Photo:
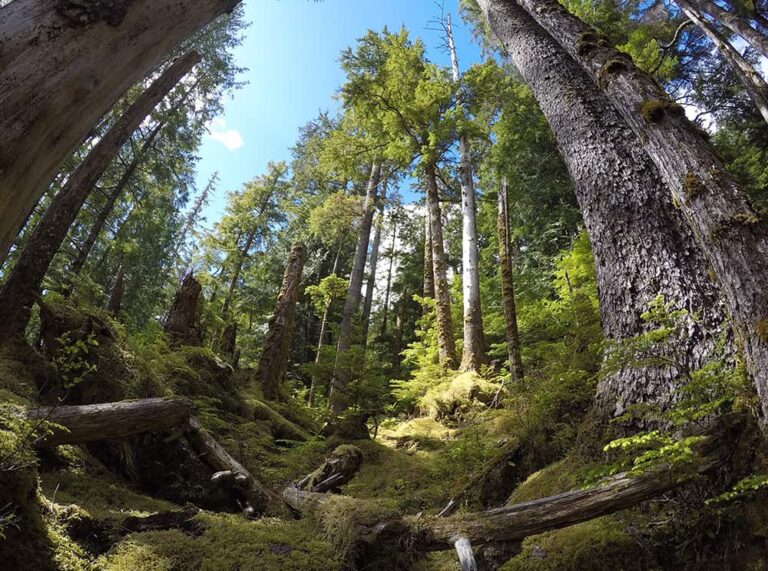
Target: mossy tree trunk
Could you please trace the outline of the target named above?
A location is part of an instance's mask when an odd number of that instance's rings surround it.
[[[200,346],[202,342],[202,333],[198,321],[198,306],[203,287],[195,278],[192,272],[185,275],[181,287],[175,296],[165,321],[164,330],[174,345]]]
[[[685,374],[698,368],[718,356],[718,340],[726,327],[719,293],[708,277],[708,264],[680,212],[672,206],[669,193],[636,136],[628,129],[611,104],[574,60],[515,2],[481,0],[480,4],[493,31],[503,43],[511,59],[531,89],[552,129],[570,174],[591,242],[595,264],[603,330],[609,342],[625,340],[659,326],[645,321],[641,316],[659,294],[674,308],[687,311],[681,331],[668,341],[662,351],[675,365],[645,364],[625,367],[606,376],[599,388],[599,401],[609,413],[620,414],[630,405],[641,403],[669,404]]]
[[[69,0],[15,0],[3,8],[0,25],[0,110],[0,195],[0,263],[4,259],[21,226],[55,175],[62,162],[84,139],[98,121],[127,89],[145,76],[187,37],[237,5],[240,0],[149,0],[76,2]]]
[[[0,343],[24,333],[29,319],[30,311],[43,280],[56,254],[60,248],[85,201],[106,169],[132,134],[155,107],[200,60],[201,55],[194,51],[190,51],[178,59],[159,76],[130,106],[109,129],[70,176],[32,232],[23,250],[0,291]]]
[[[278,295],[274,313],[269,322],[264,346],[255,375],[256,379],[261,385],[265,398],[275,400],[282,397],[281,384],[287,368],[295,320],[296,304],[299,298],[301,278],[305,259],[305,250],[303,245],[297,243],[291,249],[283,278],[282,286]]]
[[[343,355],[352,347],[354,323],[359,311],[365,267],[369,244],[378,187],[380,183],[381,173],[381,163],[377,160],[372,164],[366,195],[363,214],[358,235],[357,245],[341,322],[338,336],[336,362],[334,368],[329,397],[329,405],[332,412],[338,414],[347,409],[350,403],[347,387],[350,373],[342,365]]]
[[[768,275],[768,227],[760,220],[743,190],[726,171],[721,159],[696,126],[686,119],[681,107],[671,102],[662,88],[647,74],[634,65],[583,22],[568,12],[554,0],[518,0],[519,4],[571,55],[601,88],[629,126],[643,142],[643,148],[655,164],[673,197],[673,201],[692,229],[720,288],[743,351],[747,368],[753,378],[761,401],[764,417],[768,417]],[[498,0],[484,0],[484,4],[500,8],[505,3]]]
[[[511,250],[511,244],[509,227],[508,192],[506,179],[502,179],[498,195],[498,208],[497,231],[499,246],[499,258],[502,300],[505,322],[505,335],[512,382],[519,382],[523,380],[524,374],[521,355],[521,349],[517,318]]]

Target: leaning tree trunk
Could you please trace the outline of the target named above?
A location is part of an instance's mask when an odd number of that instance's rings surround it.
[[[149,0],[81,2],[70,0],[16,0],[2,9],[0,23],[0,102],[0,199],[0,262],[4,259],[20,227],[54,176],[64,158],[80,144],[98,121],[127,89],[151,71],[184,39],[220,15],[233,9],[240,0]]]
[[[377,161],[372,165],[365,202],[364,211],[359,230],[356,251],[353,263],[348,291],[342,315],[342,320],[339,330],[336,359],[330,391],[329,404],[331,411],[337,414],[343,412],[349,405],[349,401],[347,388],[349,373],[340,364],[340,356],[350,349],[352,342],[354,321],[358,313],[360,303],[365,266],[378,187],[380,182],[381,168],[381,163]]]
[[[636,336],[658,325],[645,322],[641,315],[658,294],[675,308],[687,311],[682,329],[658,349],[676,365],[643,364],[607,374],[599,388],[599,402],[608,413],[620,414],[630,405],[646,402],[666,406],[674,399],[678,383],[684,374],[700,367],[717,355],[718,339],[725,328],[722,305],[715,287],[708,278],[707,263],[679,212],[672,206],[668,192],[637,139],[577,63],[515,2],[481,0],[481,5],[493,31],[503,43],[511,59],[534,94],[554,133],[573,182],[593,250],[604,333],[608,341],[618,341]]]
[[[675,0],[682,11],[710,40],[716,47],[722,56],[733,69],[746,91],[766,122],[768,122],[768,85],[759,73],[721,33],[709,22],[694,4],[685,0]]]
[[[686,119],[682,109],[670,101],[661,87],[650,77],[594,33],[590,27],[566,11],[554,0],[517,0],[599,84],[629,126],[643,142],[644,148],[656,165],[673,196],[673,201],[692,229],[720,287],[732,323],[738,336],[748,370],[754,379],[764,414],[768,418],[768,279],[768,228],[759,219],[742,189],[726,171],[720,158],[695,125]],[[506,3],[497,0],[486,0],[486,4],[501,7]]]
[[[505,331],[511,377],[513,382],[523,381],[524,374],[521,356],[521,349],[516,310],[516,305],[511,255],[509,223],[507,182],[506,178],[502,180],[498,195],[498,211],[497,228],[499,247],[499,257],[502,299],[505,321]]]
[[[203,288],[191,272],[185,276],[180,289],[176,294],[171,307],[165,321],[164,330],[171,340],[172,344],[179,345],[200,346],[202,342],[202,333],[198,321],[198,305]]]
[[[447,264],[443,238],[442,219],[436,180],[436,166],[432,163],[425,165],[425,172],[427,192],[427,204],[429,212],[430,232],[433,271],[436,306],[436,316],[439,360],[441,365],[447,369],[456,369],[457,363],[451,308],[450,291],[447,276]]]
[[[695,5],[698,10],[708,14],[720,23],[738,35],[762,56],[768,58],[768,37],[750,25],[748,20],[735,13],[722,8],[714,2],[706,0],[692,0],[691,4]]]
[[[80,274],[90,253],[114,208],[117,201],[126,189],[136,171],[164,124],[160,122],[151,132],[126,168],[118,182],[108,195],[105,203],[94,221],[86,238],[82,244],[69,268],[70,272],[75,275]]]
[[[125,282],[124,267],[122,263],[118,269],[118,271],[111,289],[106,307],[106,309],[113,317],[118,317],[122,308],[125,289]]]
[[[200,55],[192,50],[180,58],[150,85],[121,116],[93,148],[60,190],[33,231],[28,241],[0,291],[0,343],[24,333],[35,298],[49,267],[88,196],[108,166],[131,135],[154,108],[195,64],[200,61]]]
[[[465,133],[459,135],[459,173],[462,201],[462,271],[463,303],[463,349],[460,370],[479,372],[480,368],[486,361],[481,304],[477,237],[476,198],[473,178],[469,139]],[[445,28],[452,66],[453,82],[458,85],[461,80],[456,49],[453,36],[450,14],[445,19]]]
[[[377,269],[384,217],[384,201],[386,197],[386,181],[382,184],[381,203],[375,226],[374,237],[369,262],[369,271],[365,296],[363,304],[362,321],[362,339],[363,347],[367,347],[367,339],[370,326],[370,319],[372,307],[373,293],[376,286],[376,273]]]
[[[292,247],[284,273],[282,286],[278,295],[274,314],[270,320],[264,346],[255,375],[256,380],[261,384],[265,398],[275,400],[281,397],[281,384],[287,368],[294,326],[296,307],[300,291],[300,284],[305,258],[304,245],[297,244]]]

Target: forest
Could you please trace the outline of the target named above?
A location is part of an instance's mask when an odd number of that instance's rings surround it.
[[[286,160],[272,160],[241,186],[227,187],[225,172],[202,176],[207,138],[229,101],[244,93],[243,41],[254,31],[244,9],[275,0],[0,0],[0,569],[9,571],[490,570],[768,570],[768,1],[759,0],[412,0],[433,14],[421,27],[352,28],[357,39],[335,57],[341,81],[328,108],[304,118]],[[344,0],[283,1],[314,18]],[[294,64],[278,50],[256,57],[277,59],[285,71]]]

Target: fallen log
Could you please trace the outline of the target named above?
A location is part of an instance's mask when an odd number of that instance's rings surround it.
[[[26,412],[26,417],[31,420],[44,420],[60,426],[65,429],[54,428],[51,434],[45,438],[45,442],[52,445],[85,443],[104,440],[115,440],[149,432],[165,430],[185,424],[191,416],[192,409],[188,402],[180,398],[155,398],[76,406],[62,406],[32,409]]]
[[[180,510],[161,512],[152,515],[140,517],[138,516],[132,516],[128,517],[117,524],[117,535],[124,535],[141,532],[175,529],[179,529],[186,532],[195,533],[202,530],[202,525],[195,518],[200,513],[200,509],[192,505],[187,505]]]
[[[363,460],[363,453],[359,448],[353,445],[342,445],[337,447],[319,468],[301,480],[296,486],[299,489],[322,493],[330,491],[338,492],[340,487],[347,483],[356,475],[360,468]]]
[[[233,480],[242,491],[248,504],[245,509],[246,515],[254,515],[267,514],[273,516],[285,516],[290,515],[285,505],[278,495],[265,487],[247,470],[224,449],[202,426],[196,418],[190,416],[186,429],[186,437],[190,444],[200,456],[201,460],[216,472],[213,477],[218,479],[227,478],[223,473],[230,473]]]

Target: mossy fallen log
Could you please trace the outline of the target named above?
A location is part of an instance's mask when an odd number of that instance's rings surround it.
[[[337,447],[318,469],[305,477],[295,486],[299,489],[307,489],[313,492],[323,493],[330,491],[337,491],[342,486],[350,481],[358,472],[363,460],[363,452],[355,445],[342,445]]]

